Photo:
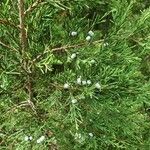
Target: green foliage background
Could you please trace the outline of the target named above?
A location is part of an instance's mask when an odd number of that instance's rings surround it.
[[[27,14],[25,20],[26,28],[28,35],[28,46],[24,57],[19,53],[0,45],[0,138],[0,149],[5,150],[31,150],[52,150],[56,149],[65,150],[102,150],[124,149],[135,150],[146,150],[150,149],[150,127],[150,32],[150,4],[149,0],[74,0],[70,1],[64,0],[44,0],[37,8]],[[0,1],[0,19],[8,20],[17,26],[19,22],[17,1],[7,0]],[[18,50],[20,49],[19,30],[9,25],[0,24],[0,40]],[[26,87],[28,80],[27,76],[21,65],[23,59],[27,59],[31,62],[40,54],[46,50],[49,51],[43,55],[41,59],[37,60],[32,68],[29,68],[30,64],[27,64],[31,74],[33,90],[33,102],[35,106],[35,111],[28,105],[20,105],[28,100],[28,92]],[[70,45],[75,45],[83,42],[86,43],[82,46],[53,53],[50,49]],[[90,85],[77,85],[76,81],[80,76],[85,80],[89,79],[93,83]],[[85,39],[89,30],[94,31],[94,36],[89,43]],[[41,143],[37,145],[36,140],[43,135],[45,136],[45,140]],[[25,4],[25,10],[35,1],[27,0]],[[24,141],[26,135],[34,136],[32,141]],[[71,53],[78,53],[76,59],[70,60]],[[63,85],[68,82],[70,86],[69,90],[64,90]],[[99,82],[101,86],[101,90],[95,89],[95,83]],[[74,37],[69,36],[72,31],[77,31],[78,35]],[[71,99],[77,99],[77,103],[72,104]],[[96,60],[94,64],[90,63],[92,59]],[[89,137],[89,133],[93,133],[93,137]],[[81,134],[81,137],[76,137],[77,134]],[[99,42],[93,42],[98,40],[102,40]],[[105,46],[106,42],[109,45]]]

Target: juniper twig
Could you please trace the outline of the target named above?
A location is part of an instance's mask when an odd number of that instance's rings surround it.
[[[18,52],[18,50],[6,44],[1,41],[0,40],[0,45],[2,45],[4,47],[16,52]]]
[[[83,46],[87,44],[87,42],[83,42],[78,44],[72,45],[68,45],[56,48],[51,49],[47,48],[48,50],[45,51],[37,56],[35,56],[37,57],[32,60],[32,65],[34,63],[45,55],[46,53],[51,52],[53,53],[57,51],[65,51],[69,49],[82,47]],[[94,44],[103,42],[105,40],[98,40],[96,41],[91,42]]]
[[[25,15],[30,12],[34,10],[38,5],[44,1],[45,0],[36,0],[33,4],[29,6],[29,8],[24,12],[24,16]]]
[[[19,29],[21,28],[17,25],[16,25],[8,20],[4,19],[0,19],[0,24],[7,25],[17,29]]]

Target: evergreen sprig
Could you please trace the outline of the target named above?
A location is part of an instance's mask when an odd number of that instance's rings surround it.
[[[148,1],[140,0],[109,0],[93,0],[78,0],[74,1],[62,0],[55,1],[49,0],[30,0],[26,1],[22,0],[15,1],[9,0],[1,0],[0,5],[1,12],[0,15],[0,98],[0,149],[17,149],[21,150],[25,149],[46,150],[70,150],[75,149],[79,150],[132,149],[149,149],[150,145],[149,131],[150,103],[150,81],[149,83],[150,69],[149,61],[150,55],[150,36],[149,32],[150,24],[150,5]]]

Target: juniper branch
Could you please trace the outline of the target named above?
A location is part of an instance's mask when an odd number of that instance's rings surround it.
[[[2,45],[4,47],[16,52],[18,52],[17,49],[14,48],[6,44],[1,41],[0,40],[0,45]]]
[[[0,24],[7,25],[13,27],[17,29],[19,29],[21,28],[17,25],[16,25],[8,20],[2,19],[0,19]]]
[[[67,45],[62,47],[50,49],[48,48],[49,49],[45,51],[37,56],[35,56],[37,57],[33,59],[32,62],[33,63],[34,63],[45,55],[46,53],[51,52],[53,53],[57,51],[65,51],[69,49],[76,48],[78,48],[86,45],[87,43],[88,42],[83,42],[78,44],[72,45]],[[94,44],[103,42],[105,40],[98,40],[96,41],[91,42]]]
[[[29,8],[24,12],[24,16],[25,15],[30,12],[34,10],[38,5],[44,1],[45,0],[36,0],[33,4],[29,6]]]
[[[25,70],[27,69],[25,68],[29,66],[27,66],[28,62],[28,58],[27,60],[23,57],[25,57],[25,53],[27,46],[26,30],[25,29],[25,21],[24,6],[24,0],[18,0],[19,15],[20,25],[20,35],[21,33],[20,38],[21,49],[22,51],[22,56],[24,60],[21,65],[26,66],[22,68]],[[33,91],[32,82],[31,75],[32,77],[32,72],[30,73],[26,72],[27,74],[27,82],[28,82],[27,86],[29,97],[27,101],[28,103],[31,107],[34,112],[35,110],[35,108],[33,102],[32,103],[33,97]]]
[[[27,40],[26,42],[26,33],[24,21],[25,16],[24,15],[24,0],[18,0],[19,15],[20,27],[20,31],[21,35],[20,36],[20,40],[22,52],[23,54],[25,52]]]

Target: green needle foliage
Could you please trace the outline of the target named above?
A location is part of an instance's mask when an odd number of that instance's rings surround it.
[[[150,53],[150,4],[149,0],[72,0],[28,0],[23,3],[23,0],[14,1],[10,0],[1,0],[0,5],[0,115],[0,149],[3,150],[150,150]],[[21,9],[23,12],[21,17]]]

